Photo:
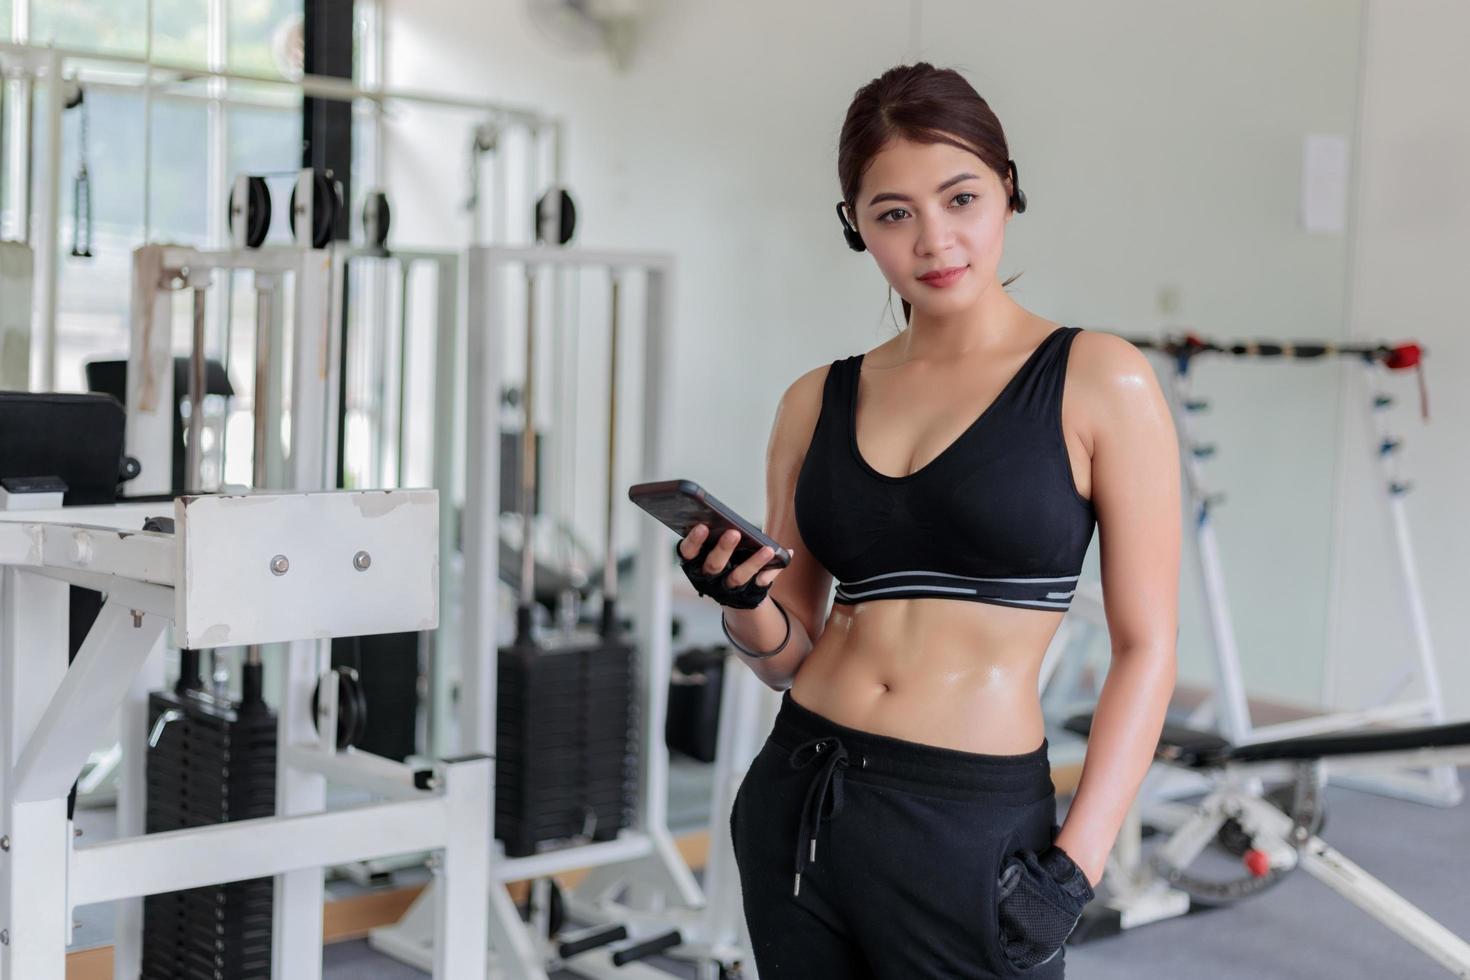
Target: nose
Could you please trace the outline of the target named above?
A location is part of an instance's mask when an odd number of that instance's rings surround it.
[[[918,234],[915,244],[915,255],[927,257],[941,254],[947,250],[953,242],[953,231],[947,218],[942,212],[929,212],[917,216]]]

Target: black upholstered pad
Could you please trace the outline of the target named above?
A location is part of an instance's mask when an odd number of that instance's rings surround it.
[[[1307,760],[1321,757],[1410,750],[1435,747],[1470,746],[1470,721],[1451,724],[1407,728],[1361,731],[1301,737],[1246,745],[1233,748],[1228,761],[1237,762],[1288,760]]]
[[[1206,767],[1221,764],[1232,748],[1231,743],[1215,733],[1191,728],[1179,724],[1165,723],[1155,755],[1160,759],[1188,767]],[[1089,736],[1093,717],[1091,712],[1070,717],[1063,726],[1066,730],[1085,736]]]
[[[1197,768],[1217,767],[1229,763],[1310,760],[1333,756],[1402,751],[1424,748],[1470,746],[1470,722],[1407,728],[1360,731],[1300,737],[1236,746],[1217,734],[1166,723],[1159,739],[1158,757],[1176,764]],[[1094,717],[1088,713],[1071,717],[1063,726],[1068,730],[1087,737]]]

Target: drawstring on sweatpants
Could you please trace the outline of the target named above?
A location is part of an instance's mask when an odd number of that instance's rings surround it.
[[[816,843],[821,821],[833,819],[842,809],[842,770],[851,765],[846,748],[837,736],[821,736],[801,744],[792,751],[789,761],[792,769],[800,769],[819,759],[830,749],[825,762],[810,784],[804,804],[798,834],[795,864],[794,896],[799,894],[802,873],[807,864],[816,862]],[[830,812],[823,813],[830,788],[832,801]]]

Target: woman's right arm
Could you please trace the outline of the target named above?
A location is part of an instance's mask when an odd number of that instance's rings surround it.
[[[780,654],[763,660],[736,653],[768,687],[780,691],[789,688],[802,662],[810,652],[825,623],[832,581],[830,573],[808,552],[798,530],[793,504],[796,483],[820,413],[824,384],[829,367],[825,365],[801,375],[786,391],[779,402],[769,441],[766,458],[766,519],[763,531],[792,552],[792,560],[784,570],[763,572],[756,578],[759,585],[774,577],[769,597],[753,610],[722,608],[730,634],[743,646],[758,651],[773,650],[787,633],[783,614],[769,599],[774,596],[790,616],[791,638]]]

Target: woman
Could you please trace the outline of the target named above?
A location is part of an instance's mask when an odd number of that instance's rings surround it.
[[[922,64],[893,68],[857,92],[842,128],[838,164],[843,232],[852,248],[869,252],[903,304],[907,325],[885,344],[802,375],[783,395],[769,442],[766,531],[794,552],[789,567],[763,570],[769,548],[731,567],[737,531],[710,542],[701,524],[677,545],[682,566],[699,591],[724,605],[721,622],[742,660],[784,698],[772,732],[740,786],[730,821],[754,955],[762,979],[1063,977],[1063,944],[1103,873],[1105,860],[1152,758],[1174,681],[1180,522],[1177,444],[1167,406],[1146,358],[1122,338],[1053,324],[1017,305],[997,280],[1006,223],[1026,206],[1001,127],[988,106],[959,74]],[[1058,825],[1037,681],[1042,658],[1070,600],[1095,523],[1113,660],[1099,699],[1081,780],[1063,826]]]

